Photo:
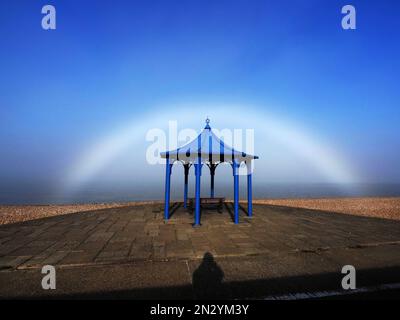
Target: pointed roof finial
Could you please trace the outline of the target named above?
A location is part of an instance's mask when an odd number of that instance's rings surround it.
[[[205,129],[211,129],[210,124],[209,126],[210,120],[207,115],[206,121],[206,125]]]

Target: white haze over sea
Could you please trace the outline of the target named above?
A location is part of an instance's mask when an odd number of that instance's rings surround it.
[[[3,187],[0,188],[0,204],[59,204],[92,203],[121,202],[147,200],[163,200],[164,196],[164,185],[162,179],[157,187],[150,184],[135,185],[130,183],[123,183],[109,188],[107,182],[100,184],[96,183],[87,185],[85,190],[78,190],[67,197],[62,193],[54,192],[54,189],[47,185],[42,185],[8,186],[7,190]],[[400,184],[353,184],[305,183],[263,183],[258,181],[254,181],[253,186],[253,196],[255,199],[268,198],[309,198],[332,197],[355,197],[374,196],[387,197],[400,196]],[[216,196],[222,196],[228,198],[233,198],[233,186],[230,184],[216,181]],[[174,181],[171,187],[172,191],[171,197],[171,201],[182,201],[183,195],[183,181]],[[202,186],[202,196],[208,196],[209,192],[209,179],[204,178]],[[243,178],[240,183],[240,193],[241,199],[246,200],[246,182]],[[189,196],[194,196],[194,187],[192,182],[189,188]],[[195,177],[191,177],[193,182]]]

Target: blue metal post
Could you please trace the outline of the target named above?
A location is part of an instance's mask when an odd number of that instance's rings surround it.
[[[196,196],[195,203],[195,219],[194,226],[199,226],[200,224],[200,186],[201,168],[201,164],[195,164],[196,183],[195,188],[195,198]]]
[[[196,200],[195,207],[195,219],[194,226],[199,226],[200,224],[200,196],[200,181],[202,165],[201,162],[201,135],[199,135],[198,138],[198,153],[197,164],[195,164],[196,183],[195,192]]]
[[[184,208],[187,208],[187,204],[188,188],[188,181],[189,167],[190,169],[189,164],[185,164],[184,167],[185,180],[184,181]]]
[[[233,167],[234,183],[234,223],[237,224],[239,223],[239,176],[238,171],[239,165],[234,159],[233,163]]]
[[[211,189],[210,194],[211,198],[214,198],[214,174],[215,176],[214,171],[211,171]]]
[[[209,136],[209,166],[211,178],[210,197],[213,198],[214,198],[214,179],[215,169],[216,165],[213,163],[212,140],[212,136]],[[208,126],[208,123],[207,124]]]
[[[248,204],[247,209],[249,218],[250,217],[252,217],[252,174],[250,173],[248,173],[247,178],[247,188]]]
[[[170,192],[170,184],[171,168],[172,166],[168,157],[167,156],[166,163],[166,172],[165,191],[165,198],[164,217],[167,222],[169,218],[169,212]]]

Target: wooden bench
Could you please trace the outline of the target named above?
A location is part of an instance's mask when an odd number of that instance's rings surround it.
[[[201,209],[217,209],[219,213],[222,213],[225,200],[225,198],[221,197],[216,197],[212,198],[200,198],[200,203]],[[195,203],[196,199],[194,198],[189,198],[188,205],[189,210],[194,210],[195,208]]]

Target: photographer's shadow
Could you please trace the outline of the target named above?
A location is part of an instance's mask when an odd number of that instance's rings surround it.
[[[213,254],[206,252],[201,263],[197,269],[193,273],[192,281],[193,285],[194,294],[196,299],[218,299],[226,297],[226,291],[222,282],[224,277],[224,272],[218,265],[214,259]]]

